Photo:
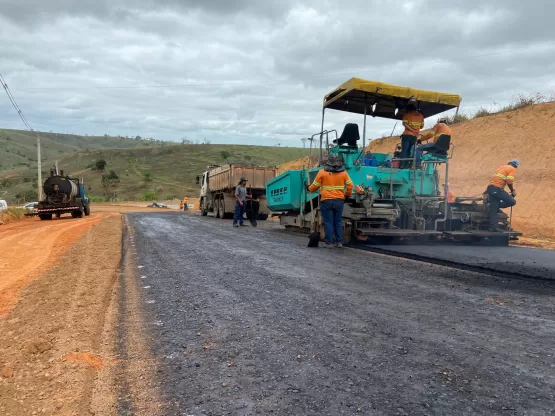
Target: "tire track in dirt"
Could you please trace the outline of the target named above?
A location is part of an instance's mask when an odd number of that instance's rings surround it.
[[[116,213],[94,213],[90,216],[82,219],[63,218],[50,221],[42,221],[35,219],[11,224],[0,230],[0,317],[5,317],[17,302],[19,291],[56,263],[59,257],[66,252],[71,245],[94,226],[104,219],[114,216],[120,216]]]

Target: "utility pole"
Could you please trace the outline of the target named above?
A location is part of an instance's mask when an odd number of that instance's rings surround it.
[[[37,185],[38,197],[38,201],[42,201],[43,200],[42,189],[43,182],[42,181],[42,173],[41,152],[41,148],[40,137],[37,132],[37,157],[38,163],[37,161],[38,171],[38,181]]]

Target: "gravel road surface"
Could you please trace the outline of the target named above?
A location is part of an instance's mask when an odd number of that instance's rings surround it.
[[[191,215],[149,214],[127,213],[137,279],[153,355],[159,360],[156,378],[162,383],[167,415],[336,415],[351,414],[378,415],[555,415],[555,314],[553,282],[498,277],[351,249],[307,249],[307,237],[285,233],[269,222],[257,227],[232,228],[231,222]]]

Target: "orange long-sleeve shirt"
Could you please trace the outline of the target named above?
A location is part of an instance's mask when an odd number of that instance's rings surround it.
[[[408,111],[403,118],[403,123],[408,125],[415,130],[419,132],[423,128],[424,124],[424,119],[423,115],[416,111]],[[405,132],[404,130],[403,135],[407,135],[416,136],[412,131],[405,127]]]
[[[511,165],[506,165],[497,169],[495,174],[492,177],[490,181],[490,185],[493,185],[502,189],[504,189],[507,184],[513,184],[515,179],[516,173],[516,168]]]
[[[446,135],[451,136],[451,130],[446,124],[442,123],[437,123],[427,134],[422,137],[422,141],[427,141],[431,139],[433,139],[433,143],[436,143],[438,139],[441,135]]]
[[[353,183],[347,172],[328,172],[324,170],[320,170],[317,175],[313,183],[309,187],[310,192],[315,192],[320,188],[321,200],[336,199],[343,199],[351,196],[353,189]]]

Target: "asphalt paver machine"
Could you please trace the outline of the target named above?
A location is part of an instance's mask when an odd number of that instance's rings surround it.
[[[488,207],[484,197],[460,197],[450,204],[448,197],[449,164],[454,152],[454,144],[446,143],[445,151],[438,153],[427,153],[422,156],[421,167],[416,168],[413,155],[408,168],[398,168],[402,161],[391,154],[380,153],[366,154],[366,125],[368,117],[379,117],[396,120],[402,120],[409,102],[416,100],[418,111],[426,118],[454,109],[458,110],[461,100],[460,95],[421,90],[352,78],[325,96],[323,104],[321,131],[312,136],[311,141],[316,141],[319,146],[315,150],[317,154],[313,165],[287,171],[267,182],[266,187],[269,209],[279,215],[280,223],[288,229],[308,233],[311,228],[311,220],[313,213],[323,239],[318,195],[307,191],[306,184],[313,181],[319,170],[323,169],[323,162],[327,154],[336,154],[343,159],[345,169],[353,181],[356,189],[345,204],[343,215],[344,242],[354,241],[387,244],[398,240],[437,241],[464,241],[468,243],[486,242],[490,244],[505,245],[512,239],[521,234],[512,230],[509,217],[500,211],[498,215],[498,226],[503,232],[489,232]],[[358,124],[348,123],[340,137],[336,130],[324,130],[324,122],[327,109],[363,115],[362,147],[358,146],[360,139]]]

